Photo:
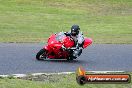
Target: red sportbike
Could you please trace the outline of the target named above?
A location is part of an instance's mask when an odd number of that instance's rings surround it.
[[[66,36],[63,32],[59,32],[61,33],[54,34],[50,36],[48,40],[47,45],[46,45],[37,53],[36,58],[38,60],[53,59],[62,59],[71,60],[75,59],[79,56],[81,55],[82,51],[80,52],[78,48],[73,46],[75,46],[74,40],[69,36]],[[92,43],[92,39],[88,38],[85,38],[84,42],[83,43],[83,49],[90,45]],[[75,56],[74,55],[74,54],[79,54]]]

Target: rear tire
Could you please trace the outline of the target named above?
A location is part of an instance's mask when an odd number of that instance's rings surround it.
[[[36,58],[38,60],[42,60],[46,59],[46,50],[44,49],[42,49],[37,53]]]
[[[74,57],[72,56],[70,57],[66,60],[71,61],[77,58],[78,57]]]

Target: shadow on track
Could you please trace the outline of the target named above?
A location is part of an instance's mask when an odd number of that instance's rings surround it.
[[[87,61],[75,59],[76,60],[70,60],[72,61],[61,59],[47,59],[45,60],[39,60],[39,62],[47,62],[60,63],[60,62],[67,63],[73,63],[80,64],[84,64],[89,63]],[[37,61],[38,61],[38,60],[37,59]]]

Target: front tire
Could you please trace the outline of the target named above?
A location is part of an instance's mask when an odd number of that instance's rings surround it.
[[[44,49],[42,49],[37,53],[36,58],[38,60],[42,60],[46,59],[46,50]]]

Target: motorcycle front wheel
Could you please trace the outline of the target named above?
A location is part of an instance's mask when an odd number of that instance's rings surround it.
[[[42,60],[46,59],[46,50],[45,49],[41,49],[36,55],[36,59],[38,60]]]

